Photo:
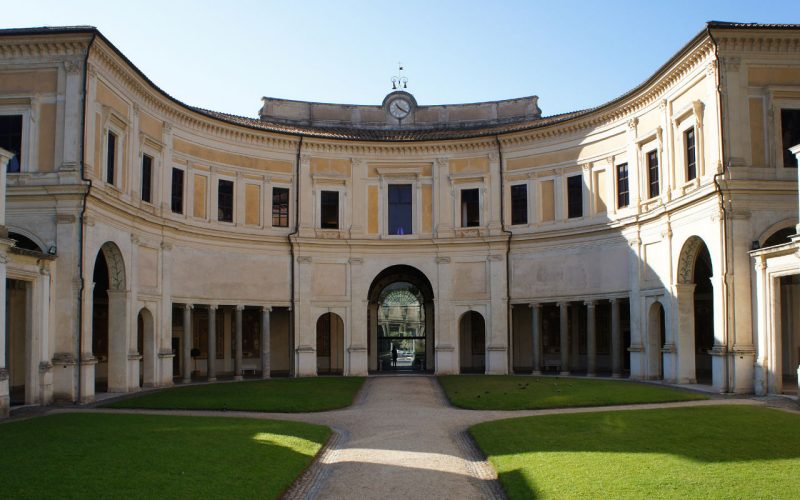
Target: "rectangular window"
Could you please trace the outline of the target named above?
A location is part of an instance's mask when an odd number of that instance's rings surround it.
[[[781,109],[781,116],[782,139],[783,157],[783,161],[784,167],[793,168],[798,168],[798,159],[788,149],[800,144],[800,109]]]
[[[616,166],[617,174],[617,204],[618,208],[628,207],[629,203],[629,195],[628,172],[628,163],[624,163]]]
[[[183,214],[184,178],[184,172],[182,169],[174,168],[172,170],[171,193],[171,209],[173,213],[179,214]]]
[[[575,218],[582,217],[583,213],[583,186],[582,175],[573,176],[567,177],[567,187],[568,209],[568,218]]]
[[[10,152],[14,155],[7,165],[7,173],[13,173],[20,172],[22,158],[21,154],[22,144],[22,115],[2,115],[0,118],[0,147]]]
[[[649,184],[649,197],[652,198],[656,197],[660,194],[659,173],[659,166],[657,152],[654,150],[647,153],[648,180]]]
[[[695,130],[696,129],[691,128],[684,132],[684,139],[686,154],[687,176],[687,180],[691,180],[695,179],[697,175],[696,160]]]
[[[106,182],[109,184],[114,184],[115,172],[115,164],[117,141],[117,135],[109,131],[107,135],[107,147],[106,170]]]
[[[390,184],[388,187],[388,234],[393,235],[413,234],[413,230],[412,215],[413,215],[412,202],[412,184]]]
[[[527,185],[523,184],[511,185],[511,221],[512,225],[522,225],[528,223],[528,210],[527,189]]]
[[[234,185],[233,181],[225,180],[218,180],[218,220],[222,222],[233,222],[233,207],[234,195],[233,193]]]
[[[339,229],[339,191],[321,191],[320,212],[320,219],[321,223],[320,227],[323,229]]]
[[[461,190],[461,223],[462,227],[476,227],[480,225],[479,192],[479,188],[474,188],[472,189],[465,189]]]
[[[289,188],[272,187],[272,227],[288,227],[289,223]]]
[[[153,158],[145,153],[142,157],[141,184],[141,200],[149,203],[153,200],[151,198],[152,186],[152,168]]]

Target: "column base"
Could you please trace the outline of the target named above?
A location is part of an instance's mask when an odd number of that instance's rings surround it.
[[[270,374],[267,372],[262,372],[261,377],[262,380],[266,380],[271,378]]]
[[[187,384],[191,383],[191,378],[184,378],[183,380],[182,378],[182,382],[183,384]]]
[[[533,370],[531,373],[531,375],[538,376],[542,374],[541,370]]]
[[[240,381],[244,380],[243,376],[239,375],[235,376],[234,377],[234,381]]]
[[[207,380],[207,382],[216,382],[217,380],[217,378],[215,377],[208,377]]]
[[[591,372],[586,374],[587,377],[593,378],[597,376],[596,373]]]
[[[570,371],[560,371],[559,374],[559,376],[567,376],[571,375]]]
[[[613,373],[612,376],[612,378],[622,378],[622,374],[620,373]]]

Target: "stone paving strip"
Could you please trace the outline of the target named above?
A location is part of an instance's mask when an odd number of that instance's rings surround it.
[[[466,432],[467,428],[480,422],[525,416],[716,405],[765,405],[762,401],[742,398],[635,405],[512,411],[482,411],[458,409],[450,406],[434,376],[375,376],[367,379],[353,406],[335,411],[297,414],[285,413],[236,412],[181,410],[120,410],[102,409],[76,410],[54,409],[51,413],[81,411],[199,416],[217,416],[298,421],[330,426],[335,433],[311,465],[283,496],[290,499],[333,499],[356,498],[360,499],[457,498],[505,498],[496,473]]]

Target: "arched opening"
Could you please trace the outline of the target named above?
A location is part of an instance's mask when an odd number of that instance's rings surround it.
[[[710,384],[714,382],[711,351],[715,343],[714,320],[714,289],[712,281],[713,269],[710,252],[701,238],[693,236],[686,241],[680,253],[676,288],[677,292],[678,316],[677,347],[678,383],[697,383]]]
[[[459,323],[459,341],[460,373],[484,373],[486,364],[485,359],[485,322],[482,315],[474,311],[468,311],[461,316]]]
[[[665,313],[664,308],[660,302],[656,302],[651,305],[648,316],[648,341],[647,345],[648,361],[648,378],[654,379],[663,380],[664,376],[664,369],[662,349],[666,343],[665,326]]]
[[[777,230],[764,240],[762,247],[764,248],[788,243],[791,243],[791,238],[796,232],[794,226]]]
[[[368,300],[369,333],[368,337],[369,367],[370,372],[415,371],[434,371],[434,320],[433,289],[427,277],[418,269],[404,265],[396,265],[383,270],[373,281],[369,289]]]
[[[714,318],[712,274],[711,258],[707,247],[703,245],[697,257],[694,272],[694,281],[695,285],[694,296],[695,339],[695,359],[696,379],[698,383],[712,384],[712,358],[710,353],[714,344]]]
[[[26,236],[19,233],[13,232],[9,232],[8,238],[15,241],[14,247],[20,249],[43,253],[44,251],[34,240]]]
[[[155,372],[156,360],[153,316],[148,309],[143,308],[138,312],[137,323],[137,351],[140,357],[139,368],[139,387],[153,387],[156,382]]]
[[[93,273],[91,332],[92,353],[97,360],[95,368],[95,392],[125,392],[129,389],[128,378],[128,333],[131,329],[128,325],[127,296],[125,289],[125,272],[121,254],[117,246],[110,242],[103,245],[96,258]]]
[[[30,282],[13,279],[6,279],[6,311],[5,366],[8,372],[10,406],[29,404],[33,403],[33,368],[31,346],[32,302]]]
[[[342,375],[344,368],[344,326],[342,318],[334,313],[325,313],[318,318],[316,326],[316,335],[317,343],[316,347],[317,359],[317,374]]]

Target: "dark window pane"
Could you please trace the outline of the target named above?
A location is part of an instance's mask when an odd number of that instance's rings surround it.
[[[781,116],[782,137],[783,157],[783,163],[785,167],[789,167],[798,168],[798,163],[797,158],[788,149],[800,144],[800,109],[781,109]]]
[[[412,186],[409,184],[398,185],[392,184],[388,186],[388,234],[395,235],[412,234],[413,230],[412,217]]]
[[[655,150],[647,153],[648,178],[649,184],[649,198],[657,197],[660,193],[659,176],[659,168],[657,152]]]
[[[527,189],[527,185],[522,184],[511,186],[511,225],[528,224],[528,210]]]
[[[289,221],[289,189],[285,188],[273,187],[272,192],[272,227],[288,227]]]
[[[233,190],[234,184],[232,181],[224,180],[219,180],[218,185],[218,220],[224,222],[233,222]]]
[[[171,206],[172,212],[179,214],[183,214],[183,195],[184,175],[184,171],[173,167],[172,174]]]
[[[110,184],[114,184],[115,168],[115,160],[116,154],[117,136],[112,132],[108,132],[107,139],[107,147],[106,170],[106,182]]]
[[[685,132],[684,136],[686,148],[687,179],[688,180],[692,180],[696,178],[696,157],[695,134],[695,129],[691,128]]]
[[[321,191],[321,228],[326,229],[339,229],[339,191]]]
[[[22,115],[2,115],[0,118],[0,147],[10,152],[14,155],[7,165],[7,172],[12,173],[20,172],[20,168],[22,159],[21,153],[22,141]]]
[[[480,225],[479,194],[479,188],[461,190],[461,215],[462,227],[476,227]]]
[[[575,218],[583,216],[583,185],[582,176],[571,176],[567,178],[568,215],[569,218]]]
[[[629,204],[628,170],[628,163],[617,165],[617,186],[618,204],[618,208],[627,207]]]
[[[141,189],[141,199],[146,202],[151,202],[152,174],[152,162],[153,158],[147,155],[143,155],[142,160],[142,167],[141,178],[142,182]]]

